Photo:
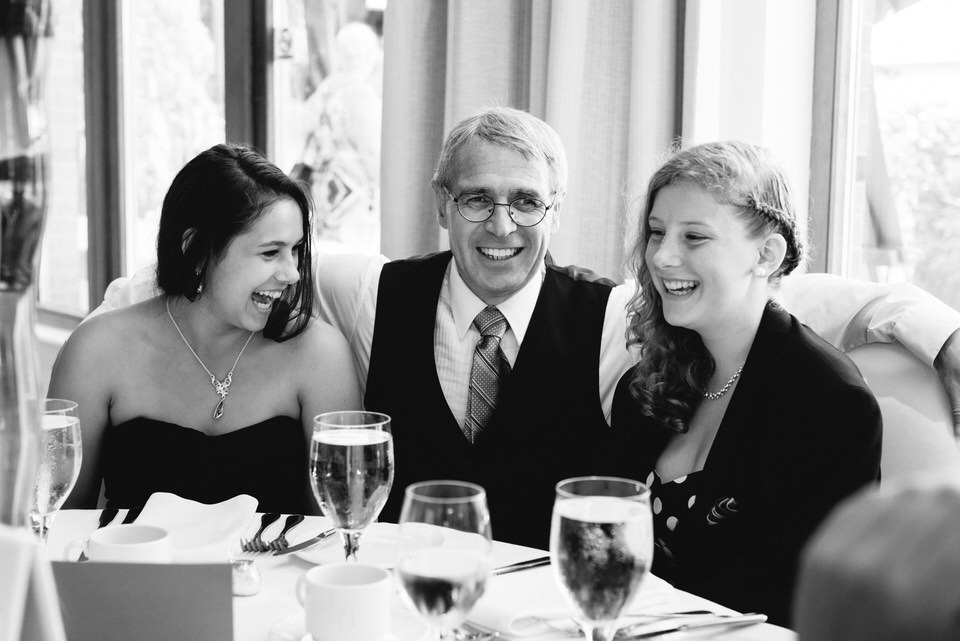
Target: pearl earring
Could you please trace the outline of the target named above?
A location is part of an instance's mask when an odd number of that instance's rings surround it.
[[[763,268],[759,267],[754,270],[754,275],[759,278],[765,278],[767,275],[767,271]]]

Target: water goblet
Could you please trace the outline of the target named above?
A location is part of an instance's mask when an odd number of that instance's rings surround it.
[[[394,478],[394,458],[390,416],[381,413],[361,411],[338,411],[320,414],[315,417],[310,453],[310,477],[314,495],[324,515],[331,519],[341,536],[347,561],[356,561],[361,534],[378,516],[387,500]]]
[[[612,477],[577,477],[557,483],[551,524],[550,545],[551,562],[558,585],[572,606],[588,641],[611,641],[616,633],[618,618],[637,593],[652,561],[653,551],[653,530],[648,488],[638,481]]]
[[[438,631],[440,640],[451,638],[450,631],[463,622],[478,599],[482,596],[490,570],[490,558],[492,551],[492,536],[485,490],[478,485],[459,481],[427,481],[410,485],[406,489],[400,518],[395,571],[404,600]]]
[[[82,460],[82,452],[80,422],[77,412],[77,403],[63,399],[45,399],[41,418],[40,443],[40,455],[34,482],[33,498],[30,515],[31,528],[45,542],[54,516],[61,507],[77,481]]]

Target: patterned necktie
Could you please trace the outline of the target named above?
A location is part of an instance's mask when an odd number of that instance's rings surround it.
[[[474,321],[474,325],[481,335],[474,354],[471,375],[464,434],[472,444],[487,424],[497,404],[503,384],[511,371],[509,363],[500,347],[500,341],[508,326],[506,319],[497,308],[488,306],[478,314]]]

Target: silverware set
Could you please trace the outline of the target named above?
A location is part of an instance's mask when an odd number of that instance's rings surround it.
[[[287,534],[304,520],[304,515],[294,514],[288,516],[281,531],[272,541],[268,542],[263,539],[263,533],[269,526],[278,521],[281,515],[277,513],[272,512],[263,514],[259,528],[251,539],[241,539],[240,548],[242,552],[247,553],[262,554],[271,552],[276,553],[284,552],[291,547],[287,539]]]

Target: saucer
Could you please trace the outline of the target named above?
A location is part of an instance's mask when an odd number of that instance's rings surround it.
[[[360,540],[360,546],[356,557],[359,563],[378,566],[387,569],[393,568],[397,551],[399,528],[396,524],[384,523],[373,523],[366,530]],[[344,562],[343,545],[321,545],[294,553],[298,557],[306,561],[316,564],[326,564]],[[436,528],[425,529],[419,536],[431,545],[439,545],[443,540],[443,534]]]
[[[391,622],[390,629],[382,641],[431,641],[431,628],[418,615],[402,607],[393,607],[391,611]],[[270,641],[313,641],[312,635],[304,632],[305,623],[303,613],[285,619],[274,625],[269,637]]]

